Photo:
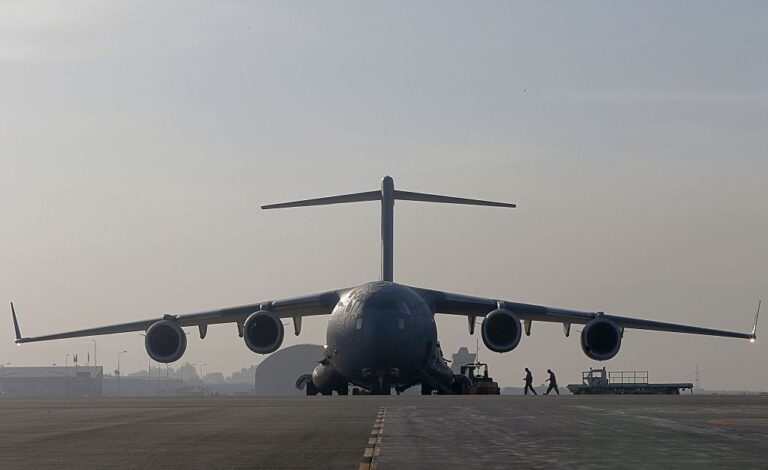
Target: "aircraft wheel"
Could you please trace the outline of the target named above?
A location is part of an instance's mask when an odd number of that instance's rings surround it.
[[[452,385],[452,390],[454,394],[461,395],[467,395],[472,385],[471,381],[465,376],[463,375],[454,375],[454,381]]]

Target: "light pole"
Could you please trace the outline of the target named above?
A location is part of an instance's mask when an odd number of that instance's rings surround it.
[[[193,378],[193,371],[197,372],[196,371],[195,366],[198,364],[191,364],[188,362],[187,362],[184,364],[192,367],[192,370],[189,375],[188,381],[191,382]],[[183,367],[182,369],[182,385],[183,383]]]
[[[65,367],[68,367],[68,360],[70,356],[70,354],[66,354],[65,357]]]
[[[200,364],[201,370],[200,372],[201,384],[204,385],[204,367],[207,366],[207,363],[202,363],[204,364]]]
[[[118,397],[120,394],[120,382],[121,378],[120,365],[120,356],[125,353],[127,353],[127,350],[125,350],[117,353],[117,376],[118,385],[117,389],[118,393]]]
[[[96,340],[93,338],[91,338],[93,343],[94,353],[94,367],[98,366],[97,365],[97,353]]]

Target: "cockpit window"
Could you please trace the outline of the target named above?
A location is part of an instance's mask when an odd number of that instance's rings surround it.
[[[399,302],[400,308],[400,310],[404,313],[408,315],[410,315],[412,314],[406,302],[405,301],[401,301]]]
[[[363,318],[359,317],[361,318],[357,318],[356,323],[356,329],[358,330],[362,330],[363,326]]]

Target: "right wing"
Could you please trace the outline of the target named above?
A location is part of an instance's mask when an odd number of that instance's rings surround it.
[[[349,289],[343,289],[315,294],[262,302],[245,305],[177,315],[165,315],[150,319],[106,326],[25,338],[21,335],[13,303],[11,305],[17,344],[81,337],[112,334],[147,330],[155,322],[165,319],[175,320],[182,327],[198,326],[203,331],[206,326],[210,324],[233,323],[242,324],[250,314],[260,310],[267,310],[282,318],[300,318],[306,316],[323,315],[330,314],[339,300]]]
[[[564,323],[569,329],[571,324],[585,324],[598,317],[610,319],[620,328],[650,330],[681,333],[727,337],[745,339],[754,341],[757,337],[756,332],[760,305],[759,301],[752,329],[750,333],[723,330],[655,321],[616,315],[559,308],[464,295],[455,293],[415,288],[431,304],[433,311],[437,313],[467,316],[470,320],[470,331],[474,331],[474,317],[482,317],[500,306],[512,311],[525,323],[526,334],[529,334],[531,322],[535,321]]]

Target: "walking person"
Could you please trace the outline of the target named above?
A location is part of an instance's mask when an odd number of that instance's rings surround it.
[[[549,373],[549,378],[544,382],[549,382],[549,386],[547,390],[544,394],[547,395],[553,390],[559,395],[559,390],[557,386],[557,382],[555,374],[549,369],[547,369],[548,375]]]
[[[526,366],[525,371],[526,371],[525,382],[524,394],[527,395],[529,389],[534,395],[538,394],[532,386],[533,379],[532,374],[528,368]]]

